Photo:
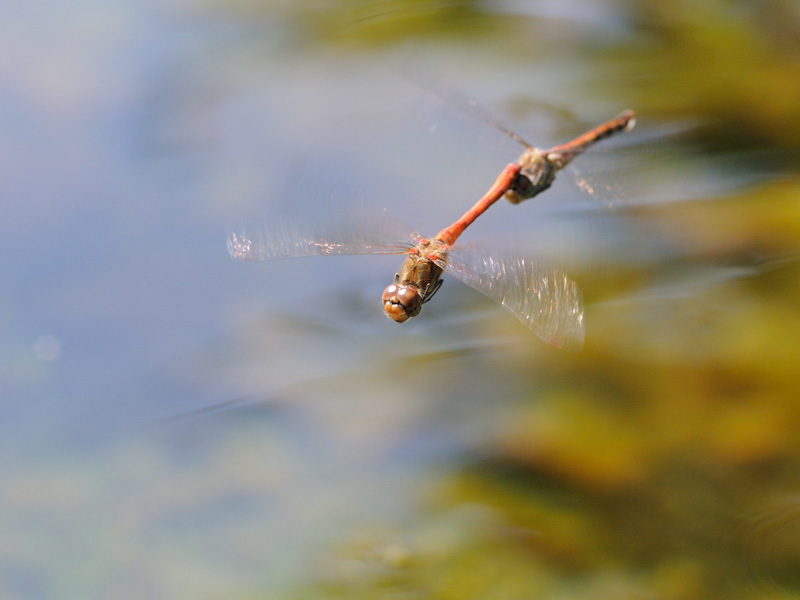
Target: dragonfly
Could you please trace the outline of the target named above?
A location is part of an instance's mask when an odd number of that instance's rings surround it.
[[[630,130],[635,123],[635,114],[628,110],[566,143],[546,149],[535,148],[504,127],[499,128],[526,147],[519,158],[505,167],[487,192],[457,220],[432,238],[426,238],[414,232],[401,235],[383,222],[348,223],[342,226],[328,222],[321,225],[267,219],[254,234],[243,229],[228,234],[227,247],[232,259],[256,261],[323,255],[407,254],[400,270],[382,294],[384,313],[393,320],[400,323],[420,314],[423,305],[432,299],[443,283],[442,274],[446,272],[500,304],[544,341],[563,350],[580,350],[584,341],[584,311],[581,293],[576,283],[561,270],[532,260],[525,256],[499,255],[462,244],[453,246],[465,230],[496,201],[503,197],[515,205],[532,198],[550,188],[559,171],[592,145],[618,132]]]

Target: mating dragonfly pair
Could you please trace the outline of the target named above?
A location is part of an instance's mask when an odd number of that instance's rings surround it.
[[[489,190],[459,219],[430,239],[414,234],[399,242],[376,232],[349,231],[334,239],[319,235],[307,235],[284,228],[266,228],[253,238],[245,231],[230,233],[227,243],[229,254],[236,259],[250,261],[320,255],[401,254],[408,255],[393,283],[384,290],[382,299],[386,316],[401,323],[419,314],[423,304],[431,299],[442,284],[441,274],[445,271],[499,303],[547,343],[566,350],[579,350],[584,341],[584,311],[580,292],[574,281],[561,271],[523,258],[496,258],[452,247],[468,226],[502,196],[515,204],[534,197],[550,187],[557,173],[590,146],[618,132],[629,130],[635,125],[635,114],[629,110],[566,143],[544,150],[535,148],[508,130],[501,129],[526,148],[519,159],[505,167]]]

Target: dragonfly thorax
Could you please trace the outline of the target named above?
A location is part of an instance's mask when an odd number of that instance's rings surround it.
[[[557,153],[549,153],[544,150],[533,148],[528,148],[519,159],[520,170],[511,187],[505,192],[504,197],[514,205],[533,197],[549,188],[553,182],[557,171],[563,166],[563,162]]]

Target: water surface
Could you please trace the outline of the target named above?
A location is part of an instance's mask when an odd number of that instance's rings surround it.
[[[149,4],[86,1],[66,7],[50,2],[16,7],[0,23],[7,58],[0,63],[2,239],[0,458],[0,595],[19,598],[193,597],[726,598],[792,597],[798,594],[798,334],[798,174],[798,12],[790,2],[667,7],[659,3],[195,3]],[[517,207],[498,203],[463,238],[513,245],[560,263],[581,284],[587,304],[586,349],[573,355],[549,348],[500,308],[451,278],[417,320],[399,327],[382,316],[379,295],[399,266],[398,257],[332,257],[253,264],[230,262],[225,249],[226,227],[249,215],[365,208],[387,212],[423,234],[434,234],[469,207],[521,149],[499,131],[431,97],[425,85],[463,90],[537,146],[557,144],[629,107],[640,115],[636,131],[577,162],[545,195]]]

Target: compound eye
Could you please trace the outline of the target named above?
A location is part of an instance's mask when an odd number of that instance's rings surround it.
[[[422,303],[416,288],[408,285],[403,285],[391,284],[384,290],[382,298],[386,315],[398,322],[404,322],[409,318],[417,315],[421,310]]]
[[[400,302],[405,306],[407,310],[414,313],[414,315],[419,312],[421,303],[419,295],[416,289],[410,286],[398,286],[398,294]]]

